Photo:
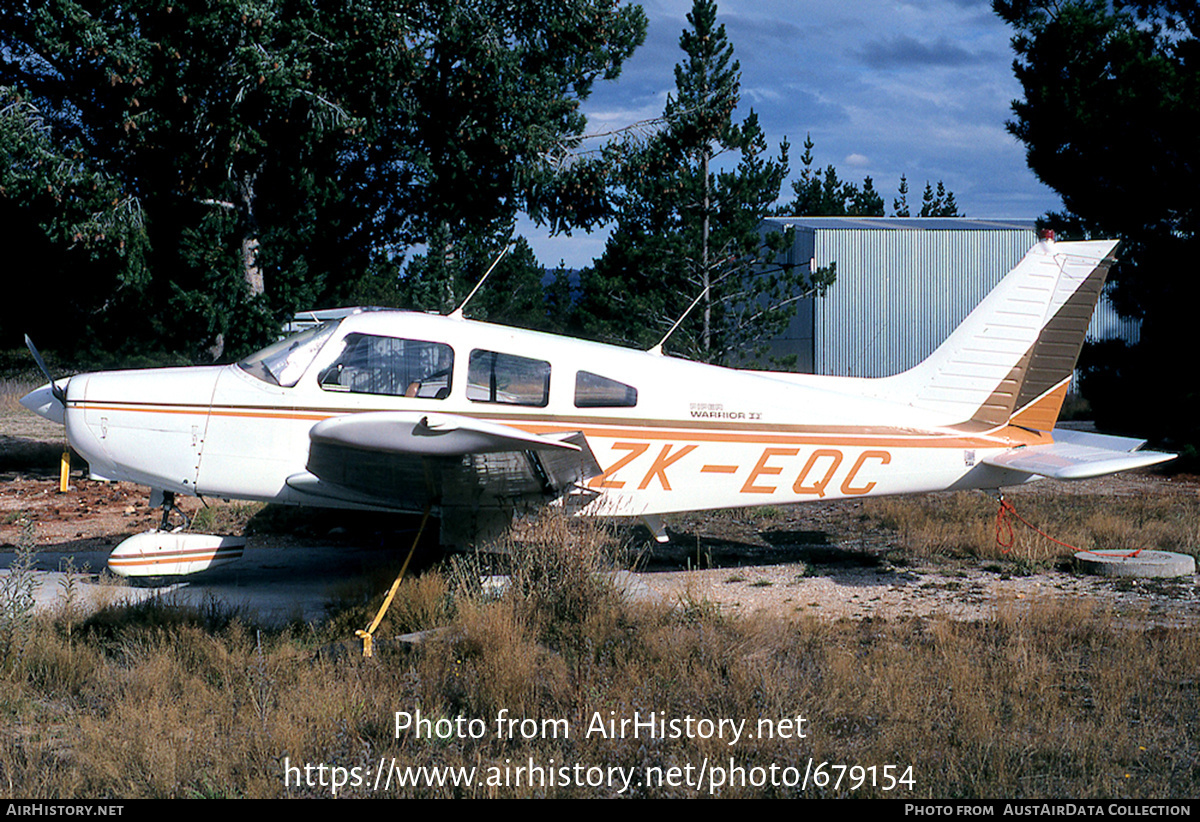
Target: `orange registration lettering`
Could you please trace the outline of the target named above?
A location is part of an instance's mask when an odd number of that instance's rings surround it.
[[[645,490],[649,485],[652,479],[657,476],[664,490],[672,490],[665,473],[665,469],[692,451],[696,449],[695,445],[684,446],[681,450],[674,454],[670,454],[672,445],[668,444],[664,446],[638,487],[639,490]]]
[[[597,477],[592,478],[588,483],[589,487],[620,489],[624,487],[624,481],[609,480],[616,472],[646,451],[650,445],[646,443],[623,443],[619,442],[612,445],[613,450],[623,450],[631,452],[619,460]]]
[[[799,474],[793,486],[793,491],[798,494],[815,494],[819,497],[825,496],[825,490],[832,480],[843,459],[843,454],[839,450],[831,449],[818,449],[812,453]],[[822,458],[828,458],[830,462],[823,476],[809,485],[805,484],[811,471]]]
[[[755,481],[762,475],[774,476],[782,473],[783,467],[767,466],[767,461],[774,456],[794,456],[799,453],[799,449],[776,448],[765,448],[758,461],[741,489],[741,493],[771,494],[776,491],[776,486],[754,485]]]
[[[870,482],[861,487],[855,487],[851,485],[857,473],[868,459],[878,459],[884,466],[890,463],[890,453],[885,451],[875,451],[869,450],[863,452],[855,462],[841,486],[842,493],[848,495],[860,495],[869,493],[875,486],[876,482]]]

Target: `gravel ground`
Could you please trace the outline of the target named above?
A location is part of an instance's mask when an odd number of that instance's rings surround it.
[[[1084,600],[1099,608],[1111,608],[1155,626],[1200,623],[1200,589],[1194,577],[1180,580],[1112,580],[1058,571],[1041,571],[1023,577],[959,564],[955,567],[917,565],[897,567],[885,562],[874,568],[833,568],[791,563],[691,571],[642,574],[641,579],[656,596],[687,605],[708,600],[730,613],[808,616],[825,619],[851,619],[943,616],[954,620],[973,621],[994,615],[998,609],[1041,601],[1047,598]]]
[[[1200,586],[1195,575],[1175,580],[1119,580],[1082,575],[1068,570],[1045,570],[1023,574],[992,561],[940,559],[925,563],[894,551],[896,534],[864,525],[861,500],[802,505],[784,509],[767,527],[749,511],[681,517],[678,524],[685,535],[679,542],[692,541],[688,569],[642,574],[643,580],[656,595],[686,603],[707,600],[732,613],[766,613],[840,619],[944,616],[955,620],[977,620],[994,614],[998,608],[1016,606],[1049,598],[1082,599],[1098,608],[1111,608],[1157,625],[1200,622]],[[1171,479],[1155,473],[1135,472],[1076,482],[1045,480],[1006,490],[1006,496],[1020,508],[1022,499],[1046,495],[1129,496],[1141,494],[1200,494],[1200,486],[1193,477]],[[743,547],[740,554],[725,552],[708,559],[714,543],[719,540]]]

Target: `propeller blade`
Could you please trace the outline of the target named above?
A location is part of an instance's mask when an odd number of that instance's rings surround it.
[[[28,334],[24,335],[26,344],[39,368],[49,382],[53,396],[66,407],[66,393],[56,382],[43,359]]]

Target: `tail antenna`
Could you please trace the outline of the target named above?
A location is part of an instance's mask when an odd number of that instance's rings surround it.
[[[709,286],[706,286],[674,324],[671,328],[658,344],[648,350],[648,353],[658,356],[663,356],[663,346],[667,340],[687,317],[709,290]]]
[[[466,306],[483,284],[491,273],[515,243],[509,242],[501,251],[488,268],[484,274],[464,300],[460,306],[449,315],[452,318],[459,319],[463,319],[463,311]]]

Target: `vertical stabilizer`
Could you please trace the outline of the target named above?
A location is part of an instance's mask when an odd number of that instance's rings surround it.
[[[941,413],[978,431],[1010,423],[1037,430],[1051,430],[1057,418],[1084,339],[1107,275],[1116,241],[1054,242],[1040,241],[924,363],[887,380],[886,394],[915,406]]]

